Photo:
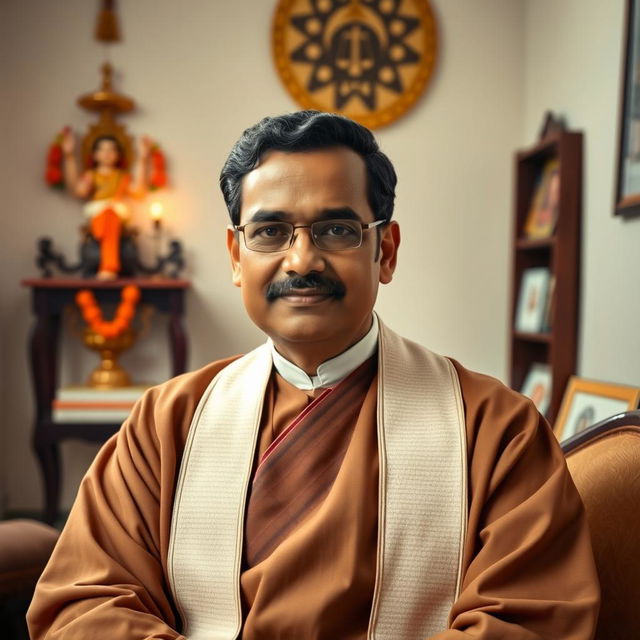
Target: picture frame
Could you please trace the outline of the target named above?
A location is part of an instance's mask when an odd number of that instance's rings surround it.
[[[544,363],[533,363],[528,372],[520,392],[531,399],[540,413],[545,416],[549,408],[550,404],[552,389],[552,376],[551,365]]]
[[[550,275],[543,318],[542,329],[540,330],[544,333],[552,332],[553,327],[552,321],[553,319],[555,298],[554,296],[556,281],[555,273]]]
[[[533,267],[522,271],[520,288],[515,320],[515,331],[522,333],[541,333],[544,326],[550,280],[550,270],[546,267]]]
[[[560,166],[557,158],[551,158],[544,163],[536,184],[523,230],[526,237],[532,239],[548,238],[554,233],[558,215],[560,196]]]
[[[563,441],[604,419],[623,412],[637,408],[640,402],[640,388],[630,386],[600,382],[572,376],[568,383],[554,428],[554,432],[559,441]]]
[[[614,208],[614,215],[631,216],[640,215],[640,0],[626,0],[626,12],[620,100],[619,105],[617,172],[616,177],[616,188]]]

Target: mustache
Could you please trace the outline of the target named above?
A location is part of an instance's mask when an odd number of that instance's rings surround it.
[[[266,297],[269,302],[279,297],[289,295],[297,290],[304,289],[313,289],[315,293],[342,299],[346,293],[346,287],[339,281],[319,274],[311,273],[304,276],[293,276],[285,279],[270,283],[266,292]]]

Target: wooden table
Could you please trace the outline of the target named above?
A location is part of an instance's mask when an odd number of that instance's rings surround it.
[[[42,278],[22,280],[22,285],[32,290],[32,306],[35,317],[29,345],[32,379],[35,395],[35,417],[32,444],[42,470],[45,497],[44,520],[49,523],[55,522],[58,516],[60,492],[60,466],[59,443],[66,439],[78,439],[97,442],[102,442],[119,430],[120,424],[94,423],[64,423],[52,421],[52,405],[58,384],[59,340],[62,315],[65,308],[73,304],[78,289],[91,289],[99,303],[117,303],[120,298],[120,290],[127,285],[135,285],[140,288],[141,294],[140,304],[150,305],[160,312],[169,314],[168,339],[172,365],[172,375],[178,375],[186,371],[187,347],[186,337],[182,322],[184,313],[184,295],[191,283],[186,280],[159,278],[138,278],[109,281],[74,278]]]

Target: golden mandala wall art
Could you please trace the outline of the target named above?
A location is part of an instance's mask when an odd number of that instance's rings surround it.
[[[370,128],[380,127],[398,119],[416,102],[426,87],[433,73],[437,54],[437,35],[435,19],[428,0],[278,0],[273,23],[273,50],[276,67],[287,90],[302,107],[344,114]]]

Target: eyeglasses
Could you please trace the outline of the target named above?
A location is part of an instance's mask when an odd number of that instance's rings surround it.
[[[239,226],[232,226],[235,230],[243,233],[246,248],[253,251],[266,253],[283,251],[287,250],[292,246],[295,236],[295,229],[309,228],[312,242],[319,249],[329,251],[338,251],[357,248],[362,244],[363,232],[387,222],[387,220],[378,220],[372,223],[362,223],[356,220],[342,220],[330,219],[314,222],[309,225],[294,225],[288,222],[276,221],[252,222]]]

